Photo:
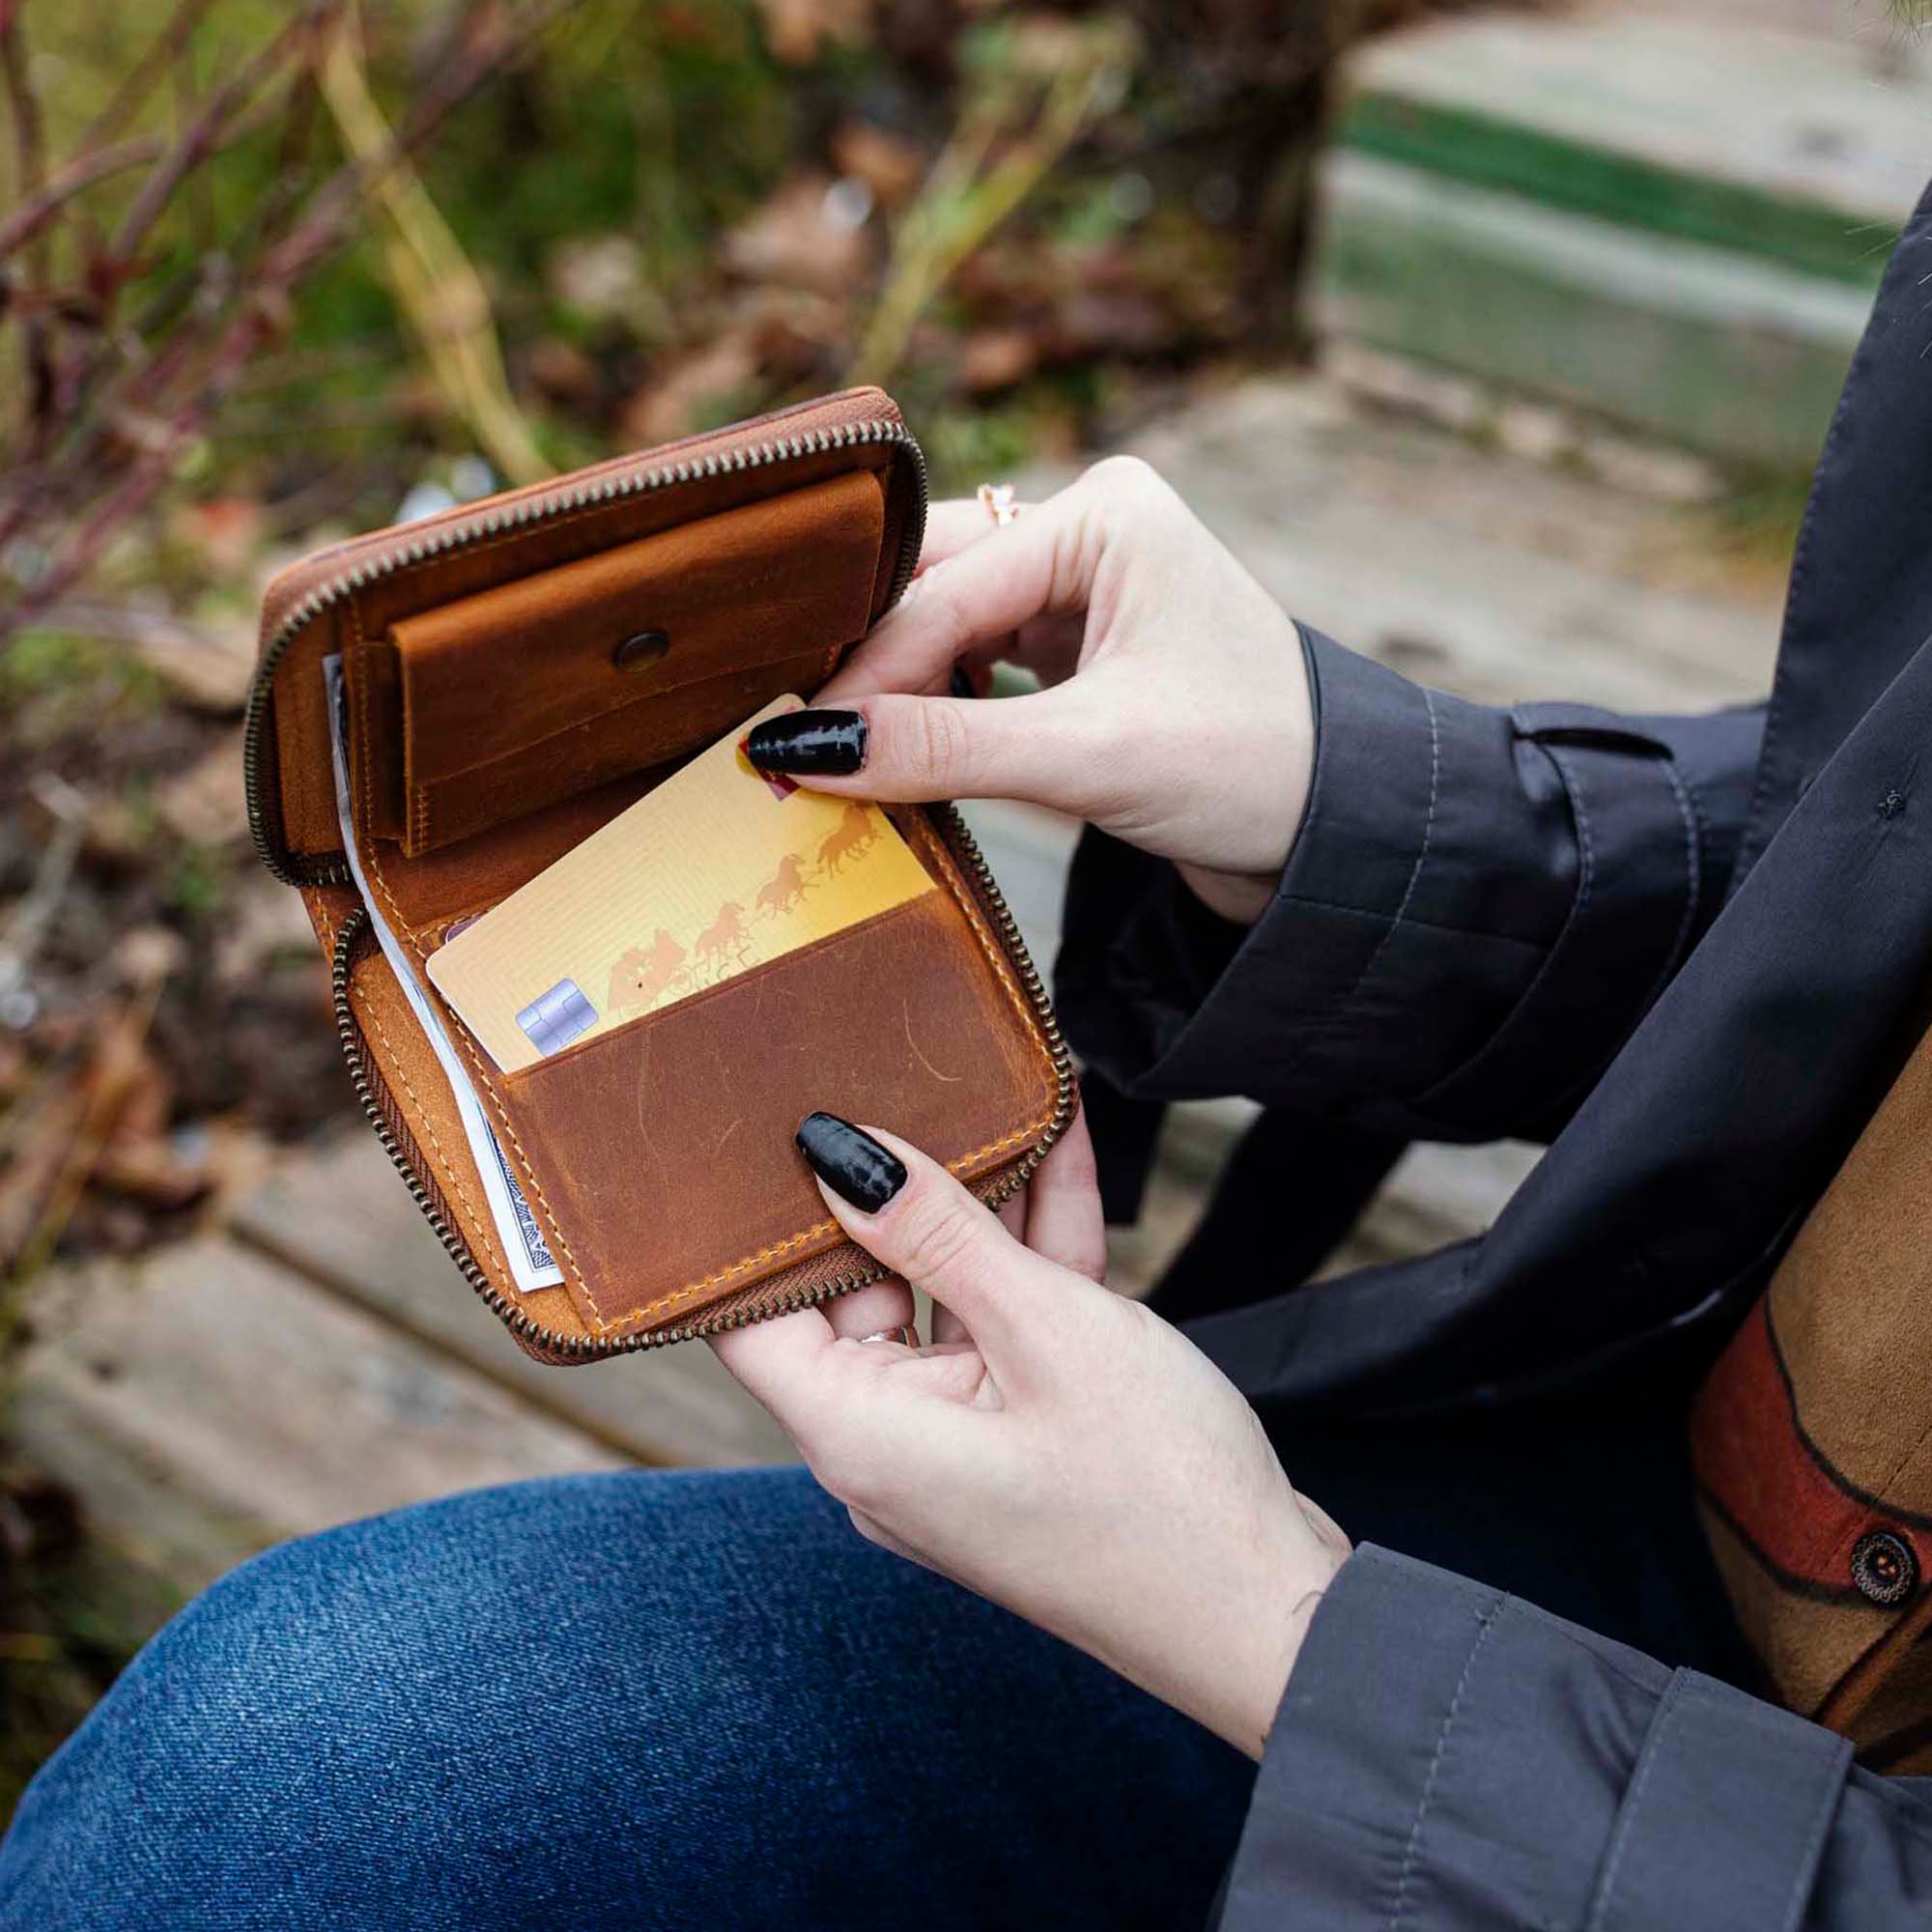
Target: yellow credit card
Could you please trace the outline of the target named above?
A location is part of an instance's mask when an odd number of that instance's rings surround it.
[[[740,748],[751,726],[802,705],[794,696],[766,707],[432,953],[426,967],[433,983],[506,1073],[670,1006],[933,890],[934,882],[876,805],[814,793],[754,770]]]

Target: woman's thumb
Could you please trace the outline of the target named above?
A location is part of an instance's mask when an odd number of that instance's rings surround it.
[[[802,710],[768,720],[749,734],[745,752],[761,770],[789,775],[813,789],[889,802],[995,797],[1024,800],[1080,815],[1087,801],[1093,763],[1084,721],[1088,705],[1077,681],[1015,698],[982,700],[881,694],[857,700],[850,710]]]

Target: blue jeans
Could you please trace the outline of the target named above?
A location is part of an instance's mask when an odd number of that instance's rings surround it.
[[[1239,1833],[1253,1767],[1199,1729],[1051,1638],[865,1541],[801,1469],[705,1474],[635,1473],[522,1484],[400,1512],[271,1550],[215,1585],[157,1636],[30,1789],[0,1853],[0,1928],[32,1932],[648,1932],[648,1928],[1197,1928]],[[1594,1410],[1447,1418],[1424,1425],[1294,1421],[1276,1432],[1286,1466],[1353,1535],[1462,1572],[1677,1663],[1744,1682],[1749,1668],[1691,1507],[1680,1395],[1631,1393]]]
[[[406,1510],[270,1550],[214,1585],[156,1637],[29,1790],[0,1855],[0,1927],[195,1932],[644,1928],[1188,1927],[1200,1925],[1238,1832],[1253,1767],[1214,1739],[1065,1646],[867,1542],[801,1469],[725,1473],[632,1473],[527,1483]]]

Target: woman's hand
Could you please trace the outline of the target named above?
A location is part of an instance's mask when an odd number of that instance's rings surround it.
[[[1121,457],[1098,464],[1068,488],[998,528],[979,502],[936,503],[929,519],[921,577],[806,711],[760,725],[748,745],[753,759],[819,789],[892,801],[997,796],[1028,800],[1084,818],[1152,854],[1177,861],[1196,893],[1225,916],[1251,923],[1265,906],[1301,823],[1313,763],[1314,726],[1303,651],[1291,620],[1147,464]],[[992,704],[946,696],[955,665],[979,666],[1003,656],[1037,672],[1041,693]]]
[[[1293,1490],[1251,1409],[1208,1359],[1156,1316],[1097,1285],[1105,1252],[1090,1146],[1078,1120],[1036,1174],[1018,1231],[989,1212],[939,1166],[896,1138],[814,1114],[798,1137],[842,1227],[898,1276],[813,1309],[713,1338],[718,1357],[790,1433],[812,1470],[867,1537],[973,1589],[1064,1638],[1258,1758],[1315,1604],[1349,1551],[1337,1526]],[[931,1347],[862,1339],[913,1321],[909,1280],[929,1291],[936,1304]]]

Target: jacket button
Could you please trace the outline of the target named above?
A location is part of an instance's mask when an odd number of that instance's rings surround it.
[[[1851,1553],[1851,1576],[1857,1587],[1870,1602],[1886,1607],[1901,1604],[1915,1592],[1918,1579],[1918,1563],[1912,1544],[1889,1529],[1872,1530],[1859,1539]]]
[[[615,648],[612,659],[614,666],[620,669],[639,668],[655,662],[669,649],[669,639],[663,631],[647,630],[627,637]]]

